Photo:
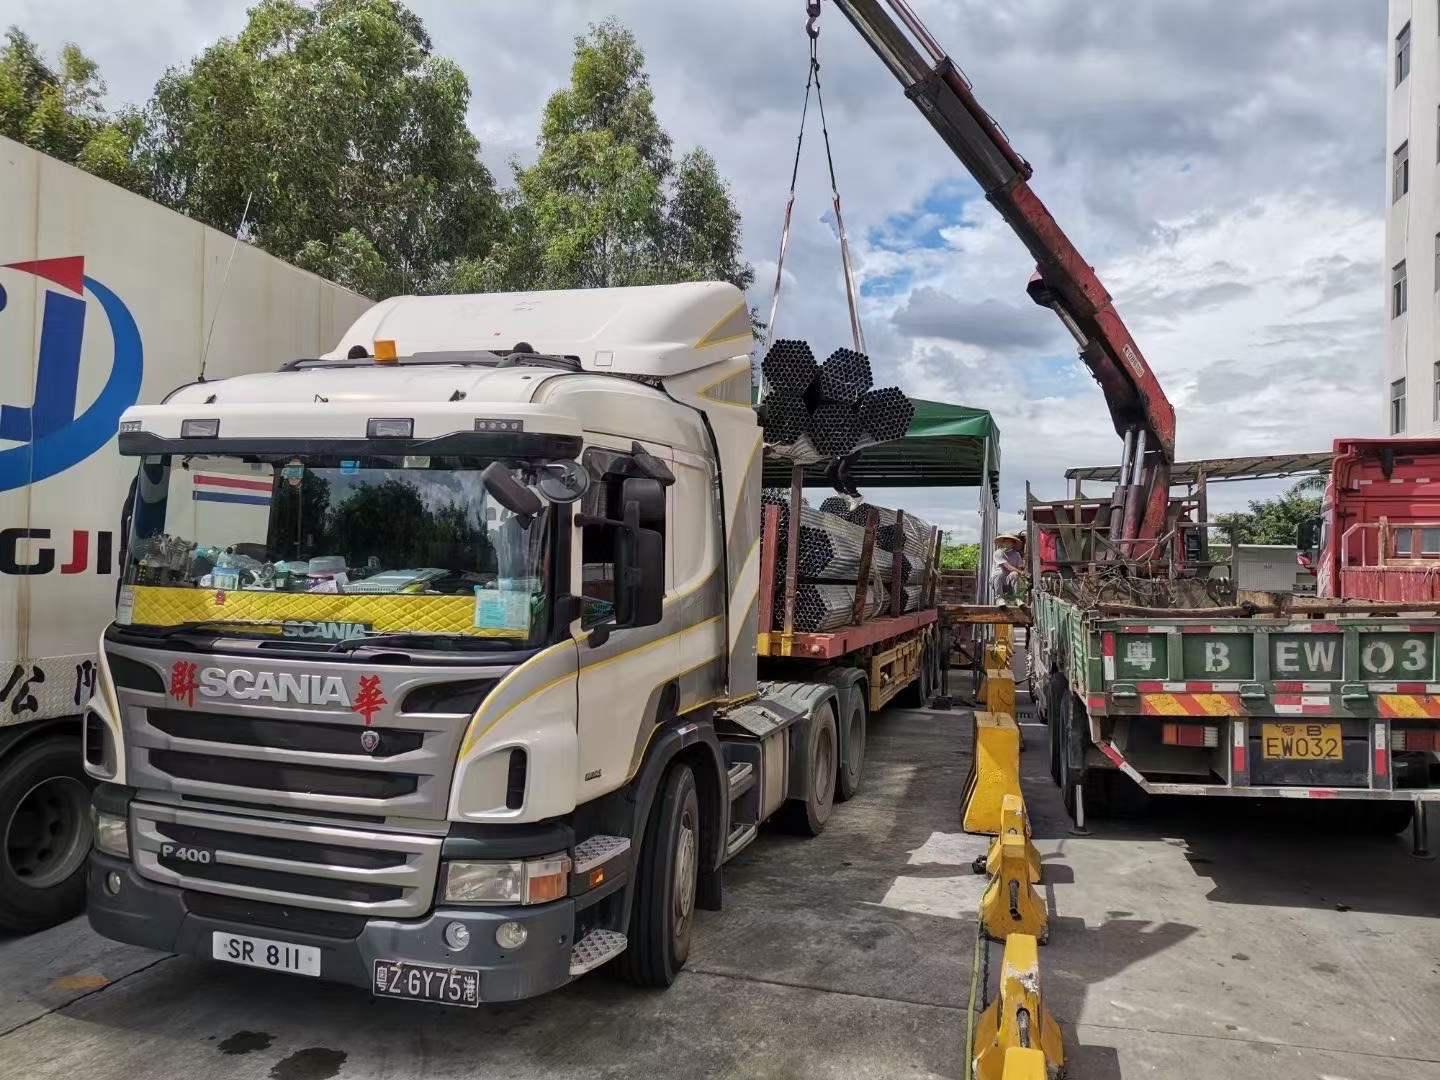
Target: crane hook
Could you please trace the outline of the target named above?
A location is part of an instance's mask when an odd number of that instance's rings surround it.
[[[812,41],[817,40],[819,35],[818,19],[821,13],[821,7],[820,0],[807,0],[806,5],[807,18],[806,31]]]

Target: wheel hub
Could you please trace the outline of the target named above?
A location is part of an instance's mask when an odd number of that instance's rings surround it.
[[[698,843],[693,817],[687,812],[681,819],[676,845],[674,881],[672,887],[675,934],[677,940],[683,938],[693,911],[696,892],[696,874]]]
[[[42,780],[23,795],[5,826],[3,852],[10,870],[21,882],[35,889],[46,889],[62,883],[83,863],[89,844],[89,831],[86,826],[89,796],[86,786],[73,776],[54,776]]]

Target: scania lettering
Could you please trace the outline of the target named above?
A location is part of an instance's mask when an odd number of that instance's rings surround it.
[[[207,341],[206,378],[219,378],[269,367],[275,354],[315,355],[327,346],[370,302],[156,204],[8,139],[0,138],[0,200],[8,227],[0,251],[0,649],[0,932],[34,930],[76,916],[85,901],[85,857],[91,843],[90,788],[81,760],[83,709],[97,683],[96,635],[113,613],[123,551],[123,511],[136,468],[114,450],[122,411],[138,402],[153,402],[201,373],[201,341]],[[229,283],[224,289],[212,268],[231,264]],[[264,303],[263,317],[245,305]]]
[[[934,605],[816,635],[772,633],[774,544],[762,548],[762,444],[751,396],[751,326],[743,294],[724,282],[566,292],[390,298],[363,315],[326,357],[176,391],[163,404],[127,410],[119,448],[136,465],[136,504],[116,619],[104,632],[99,686],[87,712],[86,764],[97,782],[89,918],[102,935],[158,949],[348,982],[378,995],[464,1006],[537,996],[612,960],[641,985],[668,986],[688,957],[696,909],[720,909],[722,869],[771,817],[812,836],[862,783],[867,716],[900,694],[919,704],[937,683],[942,650]],[[221,479],[245,499],[209,502]],[[295,627],[358,627],[354,633],[293,633]]]
[[[351,706],[351,697],[342,678],[336,675],[277,673],[267,671],[253,672],[241,669],[227,670],[208,666],[198,672],[198,692],[206,697],[242,700],[263,700],[280,703]]]

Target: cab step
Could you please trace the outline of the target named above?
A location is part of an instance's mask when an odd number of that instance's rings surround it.
[[[574,847],[572,873],[576,875],[583,875],[613,859],[617,858],[629,851],[631,846],[631,839],[624,837],[599,834],[590,837]]]
[[[728,835],[726,845],[726,859],[731,858],[755,840],[758,834],[758,823],[741,823],[733,825]]]
[[[754,786],[756,779],[756,771],[752,763],[748,761],[737,761],[729,766],[727,775],[730,800],[735,800]]]
[[[569,972],[572,977],[584,974],[618,956],[626,949],[628,942],[626,935],[617,931],[602,929],[592,929],[572,949]]]

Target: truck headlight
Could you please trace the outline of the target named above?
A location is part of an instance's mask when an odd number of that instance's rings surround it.
[[[448,862],[442,895],[444,902],[467,904],[536,904],[561,898],[567,895],[570,860],[566,854],[557,854],[540,859],[502,862],[454,861]]]
[[[98,811],[92,808],[94,844],[99,851],[116,857],[129,858],[128,823],[126,818]]]

